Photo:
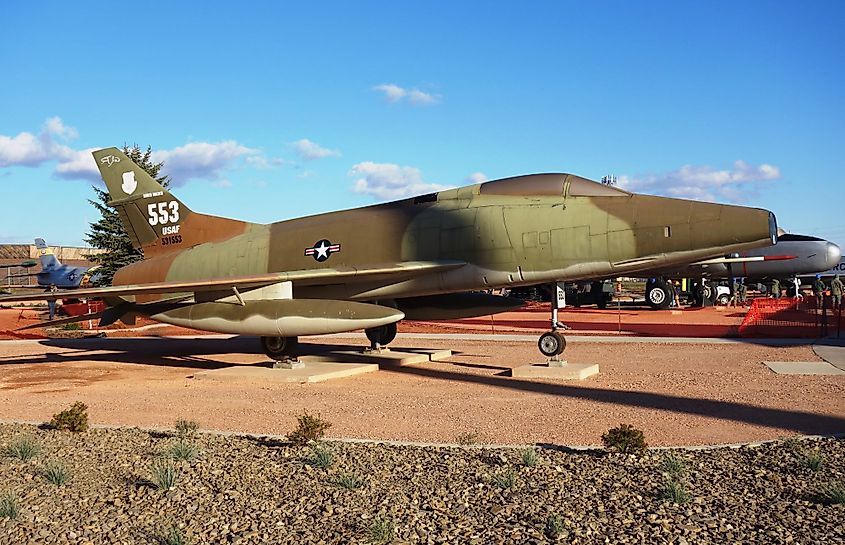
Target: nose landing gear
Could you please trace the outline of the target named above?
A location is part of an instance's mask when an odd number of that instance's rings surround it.
[[[549,358],[556,359],[566,349],[566,341],[560,331],[570,328],[558,320],[558,310],[565,307],[565,291],[563,282],[558,282],[552,285],[551,310],[551,322],[552,330],[541,335],[538,341],[538,348],[543,355]]]

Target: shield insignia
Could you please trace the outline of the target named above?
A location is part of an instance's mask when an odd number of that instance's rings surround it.
[[[137,182],[135,179],[135,175],[134,171],[130,171],[122,174],[122,184],[121,188],[127,195],[131,195],[136,190],[137,186]]]

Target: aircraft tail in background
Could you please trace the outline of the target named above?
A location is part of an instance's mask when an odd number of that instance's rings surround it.
[[[45,240],[42,238],[35,238],[35,245],[38,251],[39,256],[38,256],[42,271],[49,271],[61,267],[61,262],[56,258],[52,249],[47,246]]]

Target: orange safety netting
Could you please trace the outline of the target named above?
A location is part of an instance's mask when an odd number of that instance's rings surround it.
[[[835,314],[814,297],[806,298],[760,298],[753,300],[752,305],[739,327],[739,333],[741,337],[784,337],[815,338],[837,332],[838,322],[841,318],[840,312]]]

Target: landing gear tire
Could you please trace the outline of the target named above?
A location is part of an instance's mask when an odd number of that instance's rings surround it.
[[[540,336],[538,343],[538,347],[542,354],[547,357],[553,357],[563,353],[566,347],[566,342],[564,337],[557,331],[550,331]]]
[[[648,304],[654,309],[659,310],[668,309],[673,299],[673,296],[669,286],[664,280],[657,280],[648,286],[647,285],[646,299]]]
[[[373,345],[385,346],[395,339],[397,332],[396,322],[382,326],[365,330],[367,338]]]
[[[608,305],[610,299],[609,294],[605,293],[603,289],[603,282],[593,282],[591,285],[591,292],[596,305],[598,309],[606,309]]]
[[[260,338],[262,348],[265,354],[276,361],[289,357],[294,356],[298,345],[298,337],[273,337],[265,336]]]
[[[713,295],[714,291],[713,287],[710,282],[705,282],[703,285],[703,297],[708,300],[712,301],[713,299]]]
[[[730,296],[727,294],[722,294],[717,297],[717,303],[721,306],[727,306],[730,302]]]
[[[718,284],[715,282],[708,282],[709,293],[707,296],[712,306],[716,304],[718,299]]]

